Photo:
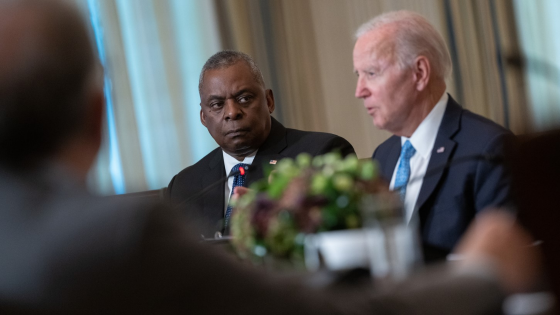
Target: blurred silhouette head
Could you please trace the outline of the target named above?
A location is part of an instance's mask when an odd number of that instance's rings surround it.
[[[49,159],[56,158],[62,155],[64,160],[73,155],[82,165],[93,159],[100,143],[103,96],[100,81],[100,71],[85,24],[76,8],[62,1],[46,0],[0,0],[0,93],[0,163],[12,167],[25,169],[36,167]],[[68,152],[69,146],[77,149],[79,145],[83,153]]]
[[[558,198],[560,194],[560,168],[558,164],[560,157],[560,129],[533,135],[526,135],[512,166],[513,174],[513,196],[515,196],[518,209],[518,217],[521,222],[533,235],[536,239],[542,241],[542,245],[549,282],[558,299],[560,299],[560,253],[560,234],[557,229],[560,221],[560,214]]]
[[[207,128],[213,138],[224,151],[239,160],[243,160],[246,156],[258,149],[270,134],[271,120],[270,114],[274,111],[274,99],[272,90],[266,89],[262,75],[252,59],[244,53],[232,51],[223,51],[214,55],[206,62],[201,73],[199,86],[201,102],[201,108],[200,115],[202,124]]]

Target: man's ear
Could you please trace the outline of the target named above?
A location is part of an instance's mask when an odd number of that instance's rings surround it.
[[[419,91],[423,91],[427,87],[430,80],[431,72],[431,66],[429,61],[427,57],[423,56],[418,56],[415,61],[413,67],[414,73],[414,77],[416,84],[416,89]]]
[[[206,124],[206,117],[202,109],[202,105],[201,104],[200,117],[201,123],[206,127],[207,127]]]
[[[275,106],[273,92],[271,89],[267,89],[265,92],[265,94],[267,102],[267,106],[269,110],[270,115],[271,114],[274,112]]]

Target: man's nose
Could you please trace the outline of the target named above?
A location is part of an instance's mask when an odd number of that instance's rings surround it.
[[[357,84],[355,92],[355,97],[358,98],[364,98],[368,96],[369,95],[369,91],[367,88],[367,87],[364,82],[364,79],[361,75],[359,78],[358,76]]]
[[[235,120],[240,119],[243,115],[243,113],[240,106],[234,100],[230,99],[227,99],[225,103],[225,117],[223,117],[227,120]]]

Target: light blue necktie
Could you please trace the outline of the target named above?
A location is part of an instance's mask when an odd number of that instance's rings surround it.
[[[416,153],[416,149],[412,145],[408,139],[404,144],[401,149],[400,161],[398,167],[395,180],[394,187],[395,190],[399,190],[400,197],[403,202],[406,194],[407,185],[410,175],[410,160],[415,153]]]
[[[244,175],[239,174],[234,176],[232,187],[230,194],[230,199],[233,194],[235,187],[241,186],[245,187],[245,175]],[[224,223],[224,227],[228,227],[229,223],[230,215],[231,217],[232,208],[229,204],[228,206],[225,214]],[[243,163],[238,163],[233,167],[231,172],[238,172],[240,167],[242,167],[245,169],[250,165]]]

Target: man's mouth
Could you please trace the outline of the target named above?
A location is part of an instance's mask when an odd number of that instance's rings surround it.
[[[377,109],[376,107],[366,107],[366,109],[369,115],[373,115]]]
[[[226,136],[233,137],[240,136],[245,134],[250,130],[247,128],[239,128],[237,129],[231,130],[226,133]]]

